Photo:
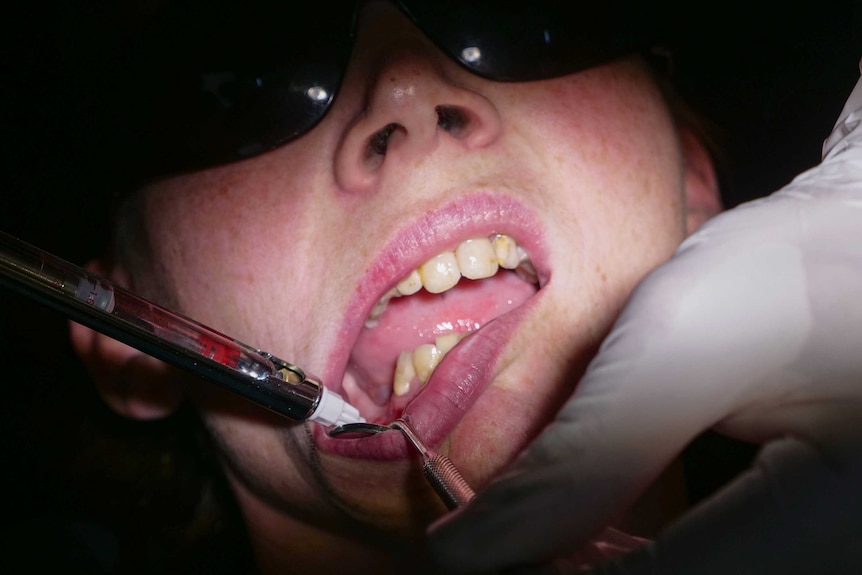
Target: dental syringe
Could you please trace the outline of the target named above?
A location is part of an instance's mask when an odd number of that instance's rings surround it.
[[[73,320],[175,366],[203,377],[274,412],[296,421],[308,420],[331,426],[364,421],[357,409],[296,366],[231,338],[184,316],[160,307],[103,278],[0,231],[0,284],[8,287],[62,313]]]

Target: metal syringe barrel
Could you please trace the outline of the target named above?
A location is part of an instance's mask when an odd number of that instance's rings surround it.
[[[104,278],[48,253],[0,231],[0,283],[65,315],[71,319],[166,362],[212,381],[276,413],[297,421],[314,420],[329,426],[362,420],[355,408],[314,379],[307,377],[301,369],[272,355],[249,346],[182,315],[163,308],[136,295]]]

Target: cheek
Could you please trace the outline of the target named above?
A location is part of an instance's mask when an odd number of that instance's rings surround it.
[[[683,167],[677,135],[664,100],[645,71],[635,64],[625,62],[558,79],[519,85],[504,100],[509,112],[505,117],[516,119],[508,126],[521,142],[519,154],[539,163],[543,174],[557,188],[552,196],[563,196],[577,204],[577,221],[592,221],[604,225],[643,223],[630,229],[659,227],[672,230],[675,235],[683,229]],[[558,206],[550,206],[549,213],[554,214]]]
[[[554,219],[561,234],[578,246],[580,274],[602,274],[613,279],[618,271],[625,277],[627,268],[631,270],[630,278],[620,285],[628,285],[648,269],[669,256],[685,235],[683,163],[676,132],[664,101],[644,72],[634,65],[616,65],[557,80],[525,86],[521,102],[530,101],[535,111],[515,127],[534,141],[543,141],[544,155],[531,152],[544,162],[544,173],[551,175],[551,185],[562,191],[553,195],[561,201],[546,212]]]
[[[262,346],[260,329],[256,331],[255,324],[266,321],[268,306],[277,307],[285,303],[276,293],[280,278],[274,276],[305,249],[310,232],[307,227],[307,193],[310,175],[293,177],[288,181],[277,174],[299,174],[300,170],[276,170],[266,164],[274,161],[269,156],[248,162],[166,182],[149,192],[147,205],[148,237],[158,268],[155,273],[167,285],[179,310],[232,336]],[[302,282],[296,282],[289,301],[300,307],[303,303]]]

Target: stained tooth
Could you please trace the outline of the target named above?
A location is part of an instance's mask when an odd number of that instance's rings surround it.
[[[456,249],[455,254],[461,275],[470,279],[481,279],[493,276],[498,271],[498,264],[494,248],[488,238],[478,238],[468,240],[460,244]]]
[[[423,285],[428,292],[436,294],[441,293],[455,286],[459,281],[461,276],[457,261],[453,252],[444,252],[429,260],[419,268],[419,272]]]
[[[396,364],[393,380],[394,395],[400,396],[409,392],[413,380],[416,376],[416,371],[413,364],[413,353],[408,351],[404,351],[399,354]]]
[[[373,328],[378,324],[378,320],[386,310],[388,303],[393,297],[397,297],[399,294],[394,288],[386,293],[374,306],[365,322],[365,328]]]
[[[519,247],[512,237],[502,234],[498,234],[493,238],[492,243],[499,266],[505,269],[515,269],[519,263]]]
[[[413,365],[418,378],[424,385],[428,380],[442,357],[439,349],[433,344],[422,344],[415,349],[413,353]]]
[[[396,289],[399,295],[411,295],[419,291],[422,287],[422,279],[418,270],[413,270],[407,277],[397,284]]]

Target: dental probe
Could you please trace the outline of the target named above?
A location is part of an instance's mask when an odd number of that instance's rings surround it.
[[[418,451],[422,460],[425,477],[449,510],[453,510],[465,505],[475,497],[475,492],[464,479],[450,459],[428,448],[403,419],[397,419],[390,426],[401,431]]]
[[[398,419],[388,425],[369,423],[354,423],[338,426],[329,430],[328,434],[332,437],[347,439],[355,439],[370,435],[375,435],[394,429],[401,431],[419,453],[423,464],[423,469],[426,479],[444,503],[448,509],[453,510],[467,504],[476,494],[463,478],[450,459],[428,448],[407,423],[402,419]]]
[[[364,421],[357,409],[299,368],[268,353],[251,347],[186,317],[156,305],[118,286],[106,279],[49,254],[6,233],[0,231],[0,284],[62,313],[73,320],[173,365],[207,379],[276,413],[295,421],[315,421],[328,427]]]

